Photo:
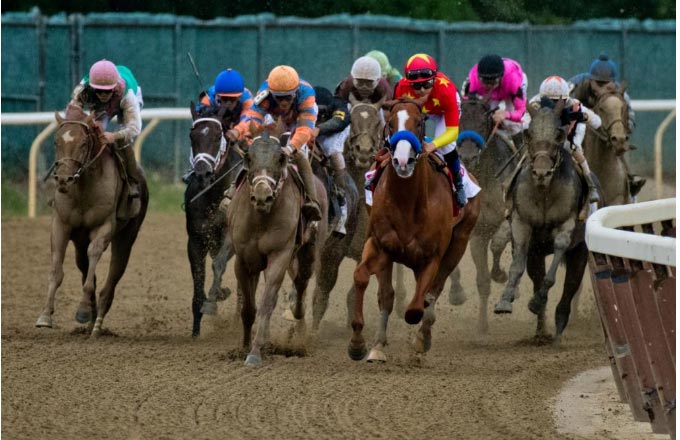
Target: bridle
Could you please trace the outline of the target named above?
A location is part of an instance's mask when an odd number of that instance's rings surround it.
[[[416,129],[414,134],[416,135],[418,140],[422,142],[425,136],[425,119],[421,112],[421,107],[418,103],[411,100],[403,100],[394,104],[394,105],[401,104],[409,104],[414,106],[417,108],[417,112],[419,116],[416,122]],[[385,144],[389,149],[391,154],[393,150],[393,146],[389,143],[395,133],[392,131],[389,123],[386,123],[384,130]],[[392,119],[396,113],[392,111],[395,106],[392,106],[391,114],[389,119]]]
[[[599,129],[595,129],[588,125],[587,124],[587,129],[593,133],[603,142],[610,147],[612,143],[609,134],[613,126],[617,123],[621,123],[625,131],[628,132],[628,127],[624,120],[623,111],[619,118],[616,118],[610,121],[608,125],[602,125]],[[594,113],[602,114],[597,111],[601,109],[601,104],[610,96],[616,96],[622,101],[624,110],[627,109],[627,104],[622,94],[616,92],[604,93],[599,97],[593,109]]]
[[[209,167],[211,172],[215,173],[219,167],[222,157],[227,151],[227,142],[224,135],[222,122],[215,118],[204,117],[194,120],[192,124],[192,130],[194,130],[199,123],[208,122],[218,124],[220,135],[221,133],[219,150],[215,156],[206,152],[201,152],[195,155],[193,154],[193,146],[190,153],[190,161],[193,171],[199,162],[205,162]]]
[[[551,152],[547,150],[542,150],[537,152],[533,152],[532,149],[529,149],[529,167],[534,171],[534,163],[538,158],[545,157],[554,165],[548,170],[552,175],[561,163],[562,159],[562,151],[563,149],[558,142],[553,148],[557,148],[557,154],[554,160],[551,156]]]
[[[362,136],[366,135],[370,136],[371,140],[373,141],[374,145],[378,146],[380,139],[380,135],[379,131],[371,132],[364,132],[352,133],[352,129],[350,129],[349,143],[352,144],[354,140]],[[357,110],[363,107],[368,107],[376,111],[376,115],[379,121],[379,110],[373,105],[369,103],[359,102],[352,106],[352,108],[350,111],[350,115],[354,113],[356,109]],[[354,155],[352,151],[350,151],[350,155]],[[356,118],[352,118],[353,121]],[[377,124],[380,125],[380,122]],[[351,126],[354,127],[354,125]]]
[[[87,141],[87,145],[82,159],[78,159],[68,156],[55,160],[49,171],[54,170],[53,177],[58,178],[64,178],[68,185],[75,183],[85,172],[101,155],[106,148],[108,144],[103,142],[101,147],[95,156],[88,160],[96,144],[97,135],[86,122],[73,120],[65,120],[59,123],[59,128],[69,124],[74,124],[83,126],[85,130]],[[68,162],[74,162],[78,167],[76,171],[69,175],[58,174],[59,167],[66,164]]]
[[[270,176],[265,169],[253,173],[253,177],[248,180],[251,188],[251,192],[259,185],[267,185],[273,193],[272,196],[275,200],[282,188],[288,176],[288,168],[285,164],[281,169],[281,174],[277,180]],[[280,147],[281,143],[280,139],[274,136],[268,135],[268,139],[274,139]],[[254,142],[259,139],[266,139],[261,136],[258,136],[253,139]],[[282,134],[283,135],[290,134],[290,131]]]

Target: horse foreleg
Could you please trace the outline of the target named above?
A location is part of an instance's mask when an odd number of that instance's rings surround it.
[[[476,281],[479,297],[478,332],[485,335],[488,331],[488,301],[491,291],[491,281],[488,266],[488,250],[489,238],[475,233],[472,237],[470,246],[472,258],[476,268]]]
[[[207,302],[223,301],[226,300],[231,294],[229,287],[221,287],[222,279],[227,266],[228,261],[233,257],[234,253],[232,245],[225,228],[225,232],[218,251],[216,252],[211,252],[212,263],[213,281],[208,293]],[[205,308],[206,303],[204,303],[204,308],[203,313],[206,313]]]
[[[251,349],[245,361],[246,366],[258,367],[262,365],[261,349],[268,340],[270,323],[271,316],[276,306],[281,286],[292,257],[292,249],[289,247],[267,255],[267,266],[264,272],[265,284],[264,290],[256,315],[257,322],[256,329],[252,344]]]
[[[376,333],[375,342],[367,358],[367,362],[386,362],[386,357],[383,350],[387,343],[387,329],[389,317],[393,310],[395,295],[395,291],[392,285],[392,264],[387,264],[382,270],[377,273],[378,285],[378,299],[380,314],[380,321]]]
[[[235,261],[234,269],[237,280],[237,292],[240,304],[240,312],[243,329],[243,337],[242,348],[246,351],[251,347],[251,334],[256,312],[255,297],[257,286],[259,279],[259,272],[253,273],[249,271],[247,266],[241,257],[237,255]]]
[[[449,277],[450,281],[451,281],[450,286],[448,300],[451,305],[460,305],[464,304],[467,299],[467,297],[463,287],[460,281],[461,279],[460,268],[455,268],[451,273]]]
[[[423,317],[425,305],[425,296],[429,291],[437,274],[440,265],[438,260],[435,256],[424,268],[415,272],[416,282],[416,290],[414,295],[406,310],[404,318],[407,323],[413,325],[418,324]]]
[[[420,327],[414,338],[414,348],[416,352],[420,354],[425,353],[431,349],[431,329],[436,320],[435,309],[435,304],[437,300],[437,296],[430,294],[429,293],[426,299],[427,307],[425,307],[423,319]]]
[[[562,334],[569,320],[571,309],[571,304],[575,295],[580,289],[582,282],[584,273],[588,258],[588,250],[584,241],[577,246],[569,251],[566,256],[567,264],[564,287],[561,299],[556,308],[555,315],[555,325],[556,329],[555,340],[555,345],[559,346]]]
[[[554,255],[548,270],[539,289],[535,292],[533,297],[528,306],[530,311],[536,314],[545,309],[547,301],[549,289],[554,285],[556,277],[556,273],[560,263],[571,242],[572,233],[576,223],[575,218],[571,218],[554,230]]]
[[[527,260],[527,273],[532,281],[533,283],[533,289],[534,295],[537,295],[543,283],[545,276],[545,257],[543,254],[532,249],[529,253]],[[546,336],[545,325],[545,306],[537,314],[536,337],[539,338],[543,338]]]
[[[364,326],[363,307],[364,294],[369,282],[371,275],[383,270],[385,266],[391,263],[387,255],[378,248],[373,237],[369,237],[364,246],[361,261],[357,266],[354,272],[354,279],[355,297],[354,312],[352,324],[353,333],[348,348],[348,353],[351,359],[356,360],[362,360],[365,356],[367,352],[366,345],[362,332]]]
[[[115,293],[115,288],[125,272],[136,236],[136,234],[133,235],[124,233],[116,236],[112,241],[111,246],[111,257],[107,279],[99,295],[99,304],[95,326],[93,329],[93,335],[97,332],[101,332],[101,327],[104,318],[110,309]]]
[[[192,308],[193,323],[192,326],[192,336],[196,337],[200,335],[200,330],[202,315],[204,313],[202,309],[206,298],[204,289],[205,277],[205,266],[207,251],[206,245],[200,237],[192,237],[190,234],[187,246],[187,250],[191,271],[193,283]]]
[[[513,259],[510,267],[509,278],[500,300],[495,306],[494,313],[498,314],[503,313],[512,313],[512,302],[514,301],[517,288],[526,267],[527,256],[529,243],[532,231],[531,226],[521,220],[514,210],[511,225],[513,248]]]
[[[398,316],[404,314],[404,305],[406,297],[406,289],[404,281],[404,265],[400,264],[396,264],[396,285],[395,289],[396,297],[396,308]]]
[[[44,308],[36,322],[36,327],[43,327],[52,328],[54,324],[52,318],[54,310],[56,290],[62,285],[64,274],[63,269],[63,265],[65,254],[69,239],[70,231],[67,227],[57,220],[55,215],[52,220],[51,237],[51,270],[49,276],[46,304]]]
[[[492,253],[492,259],[493,263],[490,276],[493,281],[501,284],[507,282],[508,276],[506,272],[500,267],[500,261],[502,254],[508,243],[510,243],[512,238],[511,233],[510,224],[508,220],[504,220],[492,237],[490,244],[490,249]]]
[[[335,285],[337,280],[340,265],[344,257],[344,252],[336,252],[337,242],[333,239],[328,239],[323,250],[321,258],[321,269],[317,273],[315,289],[313,295],[313,330],[318,330],[320,323],[324,316],[328,306],[329,296],[331,291]]]
[[[84,307],[90,306],[89,312],[91,315],[92,303],[92,298],[95,294],[95,275],[96,267],[103,253],[107,248],[111,242],[114,222],[107,222],[92,232],[94,237],[88,247],[88,272],[86,281],[83,287],[83,298],[76,315],[76,319],[83,318]],[[103,317],[102,312],[105,307],[101,307],[94,325],[91,335],[95,337],[99,335],[101,331]]]

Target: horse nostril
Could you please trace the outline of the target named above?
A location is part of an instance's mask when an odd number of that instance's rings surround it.
[[[268,204],[274,203],[273,202],[273,196],[267,196],[266,200],[265,198],[265,203]]]
[[[254,195],[251,195],[250,199],[252,203],[256,202],[256,199]]]

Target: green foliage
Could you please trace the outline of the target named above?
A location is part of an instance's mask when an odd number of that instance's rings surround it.
[[[27,191],[25,185],[18,185],[7,180],[3,180],[1,186],[1,210],[2,216],[23,216],[27,215]]]
[[[176,0],[171,3],[154,0],[67,0],[57,2],[53,0],[7,0],[2,2],[2,12],[13,11],[27,11],[36,5],[46,16],[62,12],[136,12],[167,13],[193,16],[203,19],[209,19],[220,16],[227,17],[268,12],[280,16],[318,17],[326,15],[345,13],[354,14],[375,14],[450,21],[479,21],[528,22],[540,24],[570,23],[574,21],[601,18],[675,19],[675,0],[567,0],[552,2],[541,0],[348,0],[342,2],[327,0],[306,1],[298,0],[234,0],[227,2],[220,0]]]
[[[178,213],[182,212],[183,196],[186,185],[180,182],[179,184],[170,183],[160,177],[158,174],[152,173],[147,179],[150,194],[149,207],[149,212]]]

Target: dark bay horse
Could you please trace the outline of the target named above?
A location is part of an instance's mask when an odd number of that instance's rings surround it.
[[[503,183],[507,181],[515,169],[519,158],[500,136],[495,135],[494,125],[488,99],[479,99],[476,95],[462,101],[461,106],[460,134],[457,149],[461,160],[465,166],[478,180],[484,191],[484,195],[481,201],[481,211],[470,241],[471,255],[476,268],[476,283],[480,298],[478,328],[481,333],[488,332],[488,301],[491,291],[491,280],[500,283],[507,282],[507,273],[500,268],[500,258],[506,246],[510,241],[510,225],[504,214]],[[459,269],[454,269],[449,300],[453,305],[462,302],[455,297],[462,292]],[[490,272],[488,265],[488,251],[490,247],[493,258],[493,265]]]
[[[192,126],[190,133],[191,147],[191,171],[185,179],[187,186],[184,196],[184,205],[188,238],[187,250],[193,281],[193,292],[192,305],[193,321],[192,336],[199,336],[202,314],[216,314],[216,300],[225,300],[231,293],[227,287],[221,287],[221,281],[229,259],[234,255],[227,233],[226,218],[223,212],[218,208],[224,192],[229,186],[236,175],[235,168],[239,166],[242,157],[228,144],[223,134],[228,127],[225,115],[227,111],[226,107],[217,108],[209,107],[198,113],[191,102]],[[207,300],[204,289],[206,272],[206,257],[209,253],[211,257],[213,277]]]
[[[294,284],[296,296],[291,303],[293,315],[304,327],[305,292],[308,282],[319,261],[319,254],[326,237],[327,218],[327,199],[322,183],[316,178],[317,194],[323,216],[322,221],[310,223],[301,231],[301,210],[303,195],[292,174],[292,167],[288,165],[288,157],[281,151],[287,140],[282,137],[284,128],[280,120],[275,129],[269,128],[255,138],[250,146],[245,142],[240,143],[245,152],[244,164],[248,172],[244,183],[237,189],[228,211],[228,228],[235,254],[235,271],[239,290],[243,297],[241,312],[243,327],[243,347],[250,350],[245,362],[246,366],[261,366],[261,348],[269,340],[269,324],[285,274],[288,273]],[[259,308],[254,304],[260,273],[264,273],[265,285]],[[257,316],[257,327],[251,345],[251,331]]]
[[[361,260],[354,273],[356,300],[352,324],[353,332],[348,349],[349,356],[354,360],[362,360],[368,351],[362,333],[364,325],[363,310],[364,294],[371,275],[376,274],[378,279],[378,297],[381,318],[374,345],[368,357],[368,361],[386,361],[383,348],[387,343],[387,323],[393,308],[394,292],[392,285],[392,262],[401,263],[412,269],[416,278],[416,291],[404,314],[407,323],[416,324],[422,321],[414,342],[415,352],[424,353],[431,347],[431,328],[435,320],[434,306],[448,276],[462,258],[479,213],[480,202],[477,197],[469,199],[469,204],[454,217],[453,192],[447,176],[436,170],[427,154],[420,154],[424,123],[419,101],[401,100],[393,103],[388,121],[389,132],[393,134],[390,147],[391,160],[375,188],[369,222],[369,229]]]
[[[616,205],[627,204],[632,202],[628,181],[628,172],[623,155],[630,149],[629,140],[629,127],[628,106],[624,97],[624,90],[618,89],[612,92],[602,94],[598,97],[593,110],[602,120],[602,125],[597,131],[588,125],[583,145],[584,152],[592,170],[600,180],[604,192],[604,196],[609,205]]]
[[[563,146],[567,127],[561,126],[560,117],[564,104],[563,99],[554,108],[542,107],[537,110],[528,105],[532,120],[525,134],[528,155],[517,178],[511,194],[514,202],[511,218],[511,225],[513,248],[513,258],[509,273],[509,278],[501,299],[495,306],[495,313],[511,313],[516,290],[525,268],[534,284],[533,298],[529,302],[529,310],[537,316],[536,337],[545,337],[545,311],[549,289],[554,285],[557,268],[564,258],[566,265],[566,274],[562,296],[555,313],[555,344],[558,344],[569,319],[572,299],[580,286],[587,262],[587,249],[584,238],[585,224],[578,221],[578,214],[585,201],[587,189],[578,174],[569,153]],[[555,254],[546,274],[545,256]]]
[[[52,315],[54,311],[55,295],[63,280],[63,264],[68,241],[74,242],[77,266],[82,275],[83,293],[76,314],[77,323],[87,324],[92,336],[99,336],[102,330],[103,320],[111,306],[117,284],[124,274],[134,242],[145,216],[148,203],[148,190],[145,179],[139,182],[140,190],[139,202],[132,203],[128,210],[121,210],[121,203],[127,204],[127,192],[119,163],[111,146],[107,144],[101,128],[91,116],[87,116],[80,108],[68,106],[64,119],[55,112],[59,127],[55,135],[55,160],[53,176],[56,183],[51,232],[51,267],[46,305],[36,323],[37,327],[53,327]],[[98,304],[96,296],[96,266],[109,244],[111,245],[111,258],[106,282],[100,292]]]

